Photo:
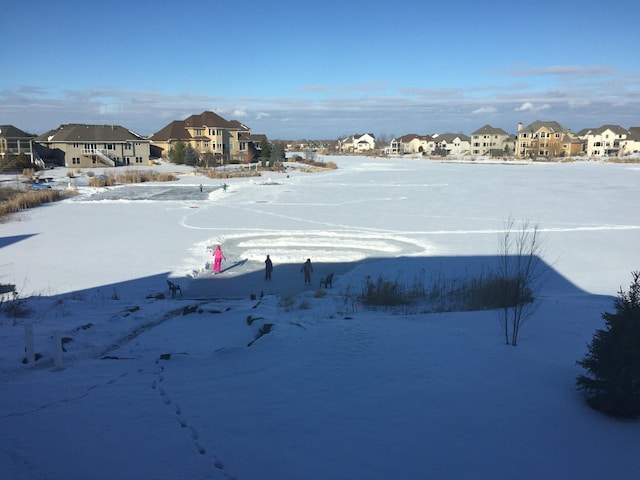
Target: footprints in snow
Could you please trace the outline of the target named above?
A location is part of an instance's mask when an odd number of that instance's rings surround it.
[[[162,384],[164,381],[164,366],[160,366],[156,373],[157,377],[152,383],[151,388],[158,391],[163,403],[168,407],[172,409],[177,421],[181,428],[186,429],[198,453],[203,456],[207,454],[207,449],[199,442],[199,434],[197,430],[194,426],[188,424],[187,420],[183,416],[182,409],[179,404],[174,402],[166,391]],[[212,455],[212,462],[214,467],[219,470],[224,470],[224,464],[217,456]],[[227,473],[223,473],[226,480],[235,480],[235,477]]]

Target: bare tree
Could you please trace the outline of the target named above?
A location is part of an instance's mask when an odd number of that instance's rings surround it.
[[[523,221],[517,230],[514,219],[509,217],[505,223],[504,231],[499,243],[498,256],[498,276],[502,291],[501,308],[499,312],[500,323],[505,337],[505,343],[517,347],[518,335],[521,327],[536,311],[538,304],[535,300],[542,286],[546,268],[540,257],[541,247],[540,229],[538,225],[530,225],[529,221]]]

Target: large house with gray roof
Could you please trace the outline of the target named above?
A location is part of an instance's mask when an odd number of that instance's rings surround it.
[[[150,141],[142,136],[135,133],[121,126],[117,125],[64,124],[55,129],[47,132],[35,138],[41,157],[48,162],[71,168],[110,167],[129,165],[137,165],[148,164],[150,157]]]
[[[548,158],[569,157],[582,153],[582,143],[572,131],[555,121],[536,121],[524,127],[521,122],[518,125],[518,130],[516,142],[516,156],[524,158]]]
[[[470,152],[472,155],[489,156],[502,156],[512,154],[515,146],[515,140],[503,129],[493,127],[488,124],[471,133],[471,139]]]
[[[584,141],[584,151],[586,155],[592,157],[615,156],[619,156],[625,149],[629,150],[629,142],[626,141],[632,138],[632,134],[629,130],[617,125],[605,125],[598,128],[591,128],[583,129],[576,135]]]

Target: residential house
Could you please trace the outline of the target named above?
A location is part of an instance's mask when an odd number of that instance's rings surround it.
[[[584,141],[584,151],[587,156],[592,157],[599,157],[618,156],[623,142],[630,136],[630,132],[622,127],[617,125],[605,125],[598,128],[590,128],[584,129],[578,132],[577,136]]]
[[[126,128],[115,125],[64,124],[57,128],[39,136],[34,139],[43,159],[62,166],[84,168],[105,166],[110,167],[126,165],[139,165],[148,163],[150,156],[150,141]]]
[[[470,137],[460,133],[447,133],[443,134],[434,134],[428,144],[429,146],[428,153],[432,155],[439,155],[443,156],[450,155],[464,155],[470,152],[471,141]]]
[[[414,154],[419,153],[421,154],[427,151],[428,147],[428,143],[431,138],[430,136],[423,136],[416,134],[408,134],[401,137],[392,139],[388,147],[385,149],[387,154],[397,154],[401,155],[406,154]]]
[[[582,145],[570,129],[564,127],[555,121],[536,121],[525,127],[519,122],[516,143],[516,156],[524,158],[531,158],[535,159],[541,157],[549,158],[556,157],[569,157],[578,154],[582,149]]]
[[[352,135],[338,140],[338,149],[340,152],[351,153],[360,153],[375,150],[376,145],[375,142],[375,136],[369,132],[361,135],[359,134]]]
[[[485,156],[505,156],[513,153],[512,142],[512,137],[503,129],[493,127],[488,124],[471,133],[471,154]]]
[[[16,157],[21,154],[26,155],[30,162],[35,164],[39,163],[39,159],[34,152],[32,142],[36,136],[25,132],[18,128],[12,125],[0,125],[0,166],[3,166]]]
[[[626,139],[620,142],[620,150],[618,155],[622,157],[623,156],[630,155],[636,153],[640,153],[640,127],[630,127],[628,130],[629,133]]]
[[[206,163],[217,164],[223,164],[233,161],[246,161],[250,150],[250,128],[236,120],[229,121],[211,111],[206,111],[201,114],[193,115],[184,120],[177,120],[173,121],[157,132],[150,136],[151,143],[163,149],[162,156],[168,156],[170,151],[175,144],[180,141],[191,146]]]

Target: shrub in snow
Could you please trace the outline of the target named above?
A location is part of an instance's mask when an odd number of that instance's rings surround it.
[[[633,281],[627,294],[621,290],[614,302],[615,313],[602,313],[607,328],[596,331],[584,359],[576,363],[586,369],[589,375],[580,375],[577,379],[578,389],[586,392],[588,402],[591,407],[611,416],[633,418],[640,416],[640,271],[632,272]]]

